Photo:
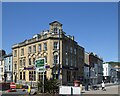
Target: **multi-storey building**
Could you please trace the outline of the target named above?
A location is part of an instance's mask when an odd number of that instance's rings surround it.
[[[97,63],[98,61],[97,66],[98,70],[97,72],[98,74],[97,73],[98,79],[98,83],[101,83],[103,79],[103,58],[102,58],[98,56],[97,55],[98,58]]]
[[[84,67],[84,81],[85,83],[89,83],[90,76],[89,67],[90,67],[89,64],[89,53],[87,52],[85,52],[84,59],[84,64],[85,62]]]
[[[4,59],[3,58],[6,53],[4,50],[0,50],[0,82],[4,82],[4,78],[5,80],[4,75]]]
[[[0,82],[4,82],[4,62],[3,58],[0,58]]]
[[[104,63],[103,66],[103,74],[105,82],[113,82],[117,81],[117,72],[115,68],[113,67],[108,63]]]
[[[13,76],[13,81],[14,79],[16,83],[17,82],[20,80],[24,80],[27,82],[34,81],[32,82],[37,82],[37,81],[42,79],[42,72],[36,72],[35,68],[34,70],[35,60],[41,58],[45,58],[46,60],[46,65],[51,67],[47,69],[45,73],[45,78],[49,78],[47,79],[54,78],[59,79],[61,80],[63,85],[65,85],[73,83],[74,80],[78,79],[82,81],[83,80],[84,68],[84,48],[78,45],[79,44],[75,41],[73,36],[67,36],[65,32],[64,32],[62,28],[62,24],[57,21],[53,21],[55,22],[50,23],[50,30],[40,32],[42,33],[34,36],[30,39],[14,45],[12,46],[13,58],[13,71],[14,75]],[[60,70],[60,79],[59,76],[59,68]],[[25,70],[28,69],[30,70]],[[60,63],[60,67],[59,65]]]
[[[93,84],[101,83],[103,79],[103,59],[99,57],[95,54],[91,52],[90,54],[89,52],[89,57],[90,71],[90,82]]]
[[[115,67],[114,65],[114,69],[115,69],[117,73],[117,77],[116,81],[119,82],[120,82],[120,66],[116,65]]]
[[[5,50],[0,50],[0,58],[4,57],[6,54]]]
[[[12,74],[13,76],[12,69],[12,54],[11,53],[9,54],[4,56],[4,71],[5,69],[4,74],[6,74],[7,78],[6,76],[6,82],[12,82]]]

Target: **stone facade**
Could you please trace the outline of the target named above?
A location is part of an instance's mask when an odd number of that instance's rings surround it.
[[[99,57],[95,54],[91,52],[90,54],[89,52],[89,57],[90,71],[90,83],[95,84],[101,83],[103,79],[103,59],[100,57]]]
[[[12,46],[13,60],[13,74],[14,72],[13,80],[16,82],[23,80],[27,82],[34,81],[32,82],[36,82],[42,79],[42,73],[40,73],[36,72],[34,68],[35,64],[35,60],[41,58],[45,58],[46,60],[46,65],[51,67],[47,69],[45,73],[45,78],[49,79],[54,78],[58,79],[59,78],[62,82],[63,85],[72,84],[75,79],[83,80],[84,70],[84,48],[78,45],[79,44],[75,41],[73,36],[67,36],[65,32],[64,32],[62,28],[62,24],[57,21],[53,21],[55,22],[50,23],[50,30],[42,31],[41,33],[34,36],[30,39],[14,45]],[[59,76],[58,72],[59,68],[59,62],[60,64],[60,79]],[[29,68],[31,70],[25,70],[25,68]]]
[[[89,67],[90,67],[89,62],[89,53],[87,52],[85,52],[84,61],[85,65],[84,63],[84,83],[89,83],[90,79],[89,81],[90,78],[90,74]]]

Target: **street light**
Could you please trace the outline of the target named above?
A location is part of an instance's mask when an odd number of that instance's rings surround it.
[[[33,78],[32,74],[30,75],[31,81],[31,89],[32,87],[32,82]]]
[[[13,75],[14,73],[14,81],[16,84],[17,80],[17,72],[16,74],[15,69]]]
[[[59,60],[58,73],[58,79],[60,79],[60,28],[59,30]]]
[[[6,67],[5,65],[5,68],[4,79],[5,77],[4,82],[6,82],[7,75],[6,71]]]

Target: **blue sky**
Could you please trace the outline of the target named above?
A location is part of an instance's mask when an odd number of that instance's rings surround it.
[[[83,46],[87,52],[94,52],[103,58],[105,62],[108,61],[117,61],[118,59],[118,7],[117,3],[104,3],[106,2],[101,3],[87,2],[72,3],[66,2],[68,3],[54,3],[50,2],[44,3],[41,2],[37,3],[23,2],[25,3],[3,3],[2,8],[2,48],[8,53],[12,52],[12,48],[11,50],[12,45],[23,41],[30,38],[35,34],[39,33],[43,30],[49,29],[49,23],[55,20],[57,20],[63,24],[63,29],[66,33],[68,35],[73,35],[75,36],[75,40],[77,41],[79,45]]]

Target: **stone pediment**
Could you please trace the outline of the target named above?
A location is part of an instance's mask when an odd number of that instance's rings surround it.
[[[58,25],[62,26],[62,24],[61,23],[57,21],[52,21],[54,22],[49,23],[49,25]]]

